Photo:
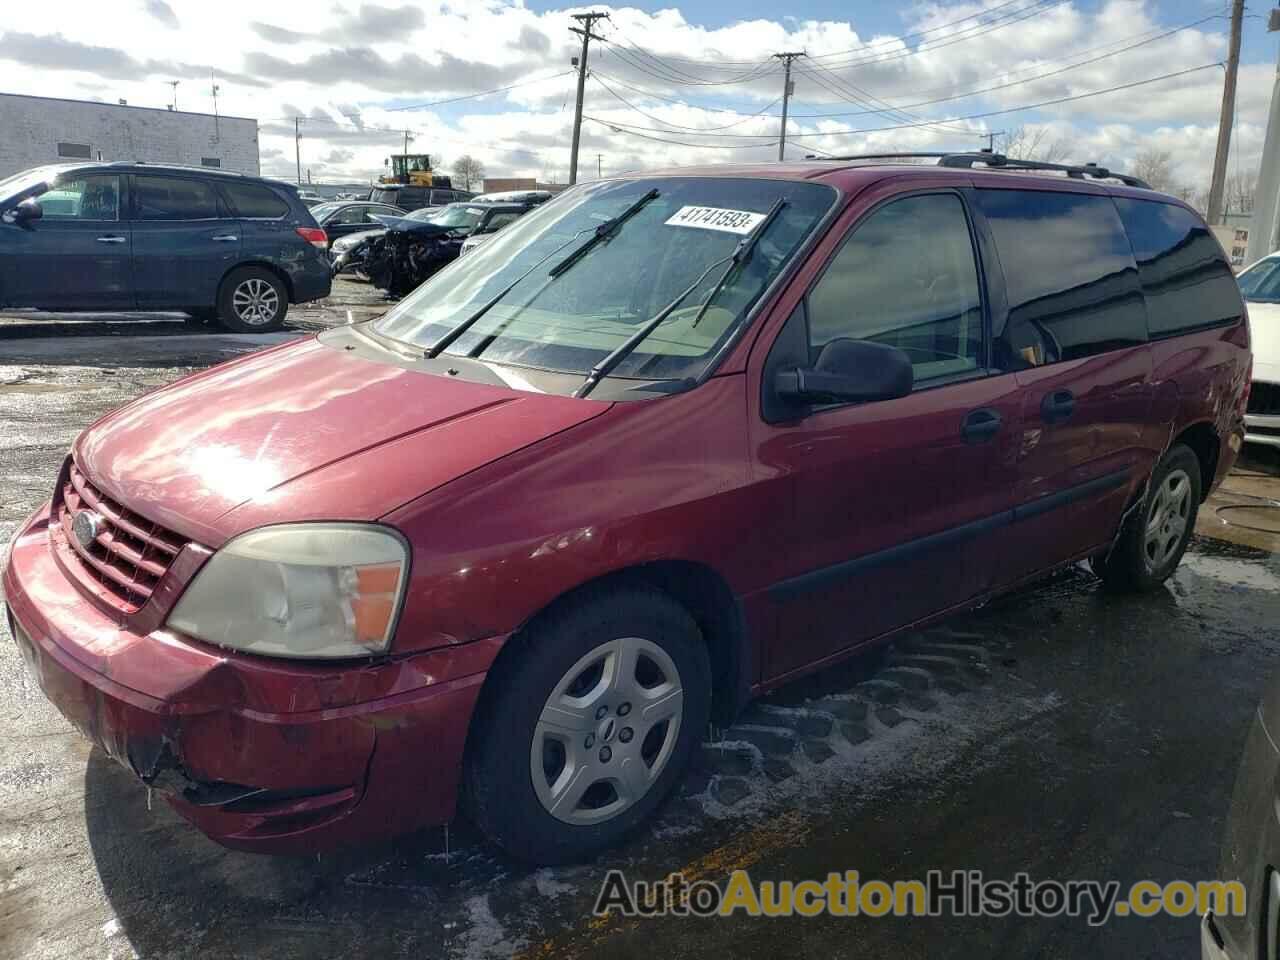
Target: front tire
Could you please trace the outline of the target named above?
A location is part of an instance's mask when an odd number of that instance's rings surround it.
[[[244,333],[261,333],[276,330],[282,325],[288,308],[288,292],[280,278],[269,270],[259,267],[242,267],[231,272],[223,281],[218,295],[218,314],[221,324],[229,330]]]
[[[701,633],[689,613],[665,593],[646,586],[595,588],[541,619],[515,639],[491,675],[472,738],[465,778],[465,799],[473,820],[501,847],[513,856],[542,865],[584,860],[612,846],[646,821],[680,780],[708,722],[711,698],[710,665]]]
[[[1144,592],[1155,588],[1170,576],[1179,564],[1193,533],[1201,499],[1202,483],[1199,459],[1187,445],[1173,445],[1156,466],[1145,497],[1139,508],[1131,513],[1110,550],[1093,557],[1090,565],[1107,587],[1118,592]]]

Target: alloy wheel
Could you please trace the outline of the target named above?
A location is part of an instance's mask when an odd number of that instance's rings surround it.
[[[274,322],[280,306],[279,294],[273,285],[267,281],[258,277],[249,277],[236,286],[232,296],[232,306],[238,318],[245,324],[251,326],[264,326]]]
[[[1186,533],[1191,513],[1191,481],[1186,472],[1180,469],[1174,469],[1164,478],[1154,496],[1148,513],[1143,546],[1145,560],[1150,570],[1159,570],[1175,555]]]
[[[608,821],[631,807],[647,794],[668,764],[676,744],[682,718],[684,695],[678,670],[669,655],[658,645],[641,637],[624,637],[600,644],[568,669],[547,699],[536,724],[530,752],[530,772],[535,791],[545,810],[558,819],[577,826]]]

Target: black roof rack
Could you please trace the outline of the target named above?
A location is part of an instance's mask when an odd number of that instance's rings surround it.
[[[1115,179],[1128,186],[1151,189],[1148,183],[1139,178],[1113,171],[1093,163],[1076,165],[1012,158],[983,149],[978,151],[960,152],[914,152],[867,154],[827,157],[810,156],[805,159],[862,160],[938,159],[938,166],[954,168],[970,168],[977,164],[982,164],[989,168],[998,169],[1065,172],[1071,178]]]

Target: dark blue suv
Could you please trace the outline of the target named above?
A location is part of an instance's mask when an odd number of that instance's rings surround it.
[[[179,310],[239,332],[262,332],[280,327],[289,305],[328,296],[331,280],[326,237],[291,184],[202,168],[118,162],[55,165],[28,170],[0,181],[0,307],[24,307],[62,311]]]

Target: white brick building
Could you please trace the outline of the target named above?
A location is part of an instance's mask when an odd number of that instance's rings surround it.
[[[258,120],[243,118],[102,103],[0,93],[0,178],[41,164],[80,160],[137,160],[214,167],[254,175],[259,174]]]

